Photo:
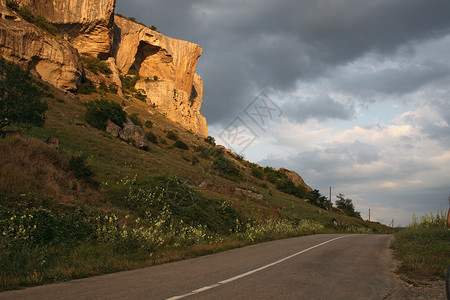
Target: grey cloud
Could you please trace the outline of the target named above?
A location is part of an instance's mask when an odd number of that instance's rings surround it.
[[[237,115],[248,99],[254,97],[254,90],[271,89],[287,92],[295,88],[297,82],[302,81],[310,82],[328,73],[337,67],[348,63],[368,53],[393,54],[402,46],[412,44],[449,33],[450,23],[450,2],[446,0],[425,1],[421,0],[372,1],[350,0],[259,0],[235,1],[215,0],[206,2],[198,0],[151,1],[137,0],[123,1],[119,0],[117,4],[118,12],[135,17],[146,24],[157,26],[161,32],[173,37],[184,39],[200,44],[204,49],[203,57],[199,60],[198,71],[204,80],[205,94],[205,104],[202,111],[210,124],[227,122],[230,115]],[[385,89],[394,88],[388,86],[380,86]]]
[[[377,95],[381,98],[390,97],[390,98],[412,93],[422,88],[428,84],[441,80],[450,76],[450,66],[429,61],[421,65],[409,65],[386,69],[379,71],[355,72],[341,73],[341,76],[334,80],[333,85],[336,89],[349,93],[354,96],[358,96],[362,99],[371,99]]]
[[[328,119],[334,119],[347,120],[353,117],[355,113],[355,109],[354,105],[345,105],[334,100],[329,95],[325,95],[313,99],[303,100],[292,100],[286,103],[281,107],[287,117],[299,123],[302,123],[310,119],[315,119],[320,121],[324,121]]]

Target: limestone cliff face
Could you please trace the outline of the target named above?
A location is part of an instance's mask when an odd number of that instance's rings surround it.
[[[137,89],[146,91],[148,104],[153,104],[171,120],[179,123],[189,129],[204,136],[208,135],[206,120],[199,112],[201,106],[203,94],[203,84],[199,75],[195,73],[197,61],[203,51],[200,46],[190,42],[174,39],[163,35],[158,32],[124,18],[116,16],[115,20],[113,50],[113,55],[116,60],[117,67],[126,75],[131,69],[143,78],[136,85]]]
[[[76,50],[67,41],[57,40],[52,36],[46,32],[20,19],[15,13],[8,10],[4,5],[4,0],[0,5],[0,55],[9,60],[22,65],[27,69],[44,80],[59,88],[66,90],[76,90],[83,73],[83,68]]]
[[[155,105],[166,117],[203,136],[208,136],[206,120],[200,113],[203,94],[203,84],[199,75],[195,74],[197,61],[202,52],[202,48],[196,44],[167,37],[142,25],[114,15],[115,0],[97,0],[93,1],[83,0],[20,0],[19,4],[32,10],[34,14],[43,16],[58,28],[57,38],[20,18],[17,14],[6,7],[6,0],[0,0],[0,55],[23,66],[53,85],[64,90],[76,90],[82,77],[86,76],[93,82],[97,84],[104,81],[117,83],[118,88],[122,85],[118,75],[126,75],[130,71],[138,72],[142,79],[136,84],[136,88],[145,91],[149,105]],[[107,77],[85,70],[80,61],[80,54],[97,57],[108,62],[113,74]]]
[[[55,0],[51,1],[35,0],[21,0],[20,4],[28,7],[36,13],[44,16],[59,29],[59,33],[64,35],[79,52],[80,54],[98,57],[103,59],[107,59],[110,53],[112,40],[112,30],[114,18],[114,12],[115,0],[97,0],[93,1],[85,0]]]

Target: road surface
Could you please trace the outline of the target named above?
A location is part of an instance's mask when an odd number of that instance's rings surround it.
[[[131,271],[118,273],[15,291],[0,293],[0,299],[392,299],[398,281],[393,274],[393,261],[389,246],[393,236],[389,235],[359,235],[323,234],[269,242],[188,260],[170,263]]]

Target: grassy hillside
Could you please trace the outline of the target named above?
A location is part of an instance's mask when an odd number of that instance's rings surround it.
[[[7,136],[0,139],[0,233],[3,237],[0,243],[0,290],[66,280],[139,267],[195,256],[272,239],[324,232],[391,232],[386,226],[350,217],[338,211],[328,212],[297,197],[281,192],[276,185],[284,178],[271,178],[256,166],[169,121],[154,108],[135,98],[124,99],[113,93],[102,91],[75,97],[35,80],[33,85],[40,88],[49,107],[44,127],[25,127],[9,126],[3,130],[20,130],[23,136]],[[89,125],[85,120],[86,102],[103,98],[119,103],[129,116],[133,115],[139,119],[151,142],[148,151],[140,150],[127,142]],[[49,147],[45,142],[50,136],[60,139],[60,151]],[[254,193],[249,196],[245,194],[247,167],[261,171],[249,171],[248,187]]]

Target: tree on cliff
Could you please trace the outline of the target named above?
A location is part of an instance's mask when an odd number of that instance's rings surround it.
[[[25,124],[41,126],[45,123],[45,114],[48,108],[47,104],[41,100],[42,94],[39,89],[31,84],[31,80],[29,74],[21,69],[20,67],[0,57],[0,129],[13,123],[20,124]]]

